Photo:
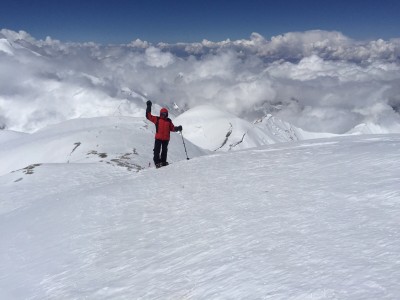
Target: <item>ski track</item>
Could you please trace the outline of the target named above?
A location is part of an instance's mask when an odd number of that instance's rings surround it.
[[[22,175],[17,172],[0,177],[3,195],[0,210],[0,299],[396,299],[400,293],[400,235],[398,223],[400,216],[400,171],[399,135],[385,137],[352,137],[284,144],[225,154],[218,154],[175,163],[162,169],[146,169],[138,173],[131,173],[121,168],[98,164],[45,164],[37,167],[34,174],[25,176],[23,181],[13,182]]]

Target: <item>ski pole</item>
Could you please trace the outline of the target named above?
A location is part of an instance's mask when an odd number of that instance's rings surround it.
[[[183,136],[182,132],[181,131],[181,135],[184,147],[186,155],[187,160],[189,160],[189,159],[186,148]]]

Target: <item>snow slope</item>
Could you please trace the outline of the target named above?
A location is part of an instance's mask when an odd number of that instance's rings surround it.
[[[400,294],[400,234],[398,222],[400,218],[400,135],[364,135],[278,144],[249,150],[215,154],[178,162],[161,169],[146,169],[136,173],[101,162],[44,164],[35,167],[32,175],[22,170],[0,176],[0,299],[388,299],[396,299]]]
[[[337,136],[333,134],[323,133],[313,133],[305,131],[270,115],[258,120],[254,124],[211,105],[201,105],[191,109],[178,116],[174,121],[183,125],[185,137],[199,147],[213,151],[224,151],[244,149],[282,142],[296,141],[306,139]]]
[[[135,170],[139,170],[147,167],[152,163],[155,128],[154,124],[144,118],[122,117],[98,117],[96,118],[83,118],[66,121],[59,124],[50,126],[31,134],[27,134],[0,144],[0,175],[35,164],[50,163],[87,163],[100,162]],[[168,159],[172,162],[186,158],[182,139],[178,133],[172,133],[169,146]],[[187,152],[193,157],[204,154],[204,151],[186,141]],[[11,132],[9,131],[0,132],[0,139],[4,134],[4,140]]]
[[[356,126],[346,134],[353,134],[357,135],[362,134],[381,134],[396,133],[400,133],[400,124],[397,123],[393,124],[377,124],[370,122],[366,123],[363,123]]]
[[[0,130],[0,144],[3,143],[20,138],[26,135],[25,133],[13,131],[11,130]]]

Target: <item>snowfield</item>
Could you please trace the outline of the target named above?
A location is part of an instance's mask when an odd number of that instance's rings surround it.
[[[232,152],[208,153],[186,141],[191,160],[186,160],[181,138],[175,133],[170,144],[170,166],[160,169],[148,168],[152,148],[154,129],[143,120],[130,118],[122,119],[102,118],[72,121],[29,135],[0,143],[0,237],[0,299],[345,299],[397,299],[400,295],[400,189],[400,134],[338,137],[278,144]],[[142,168],[129,168],[110,160],[130,152],[126,161]],[[58,152],[52,156],[45,151],[50,144]],[[107,157],[100,157],[97,153],[107,153]],[[72,152],[76,142],[82,143]]]

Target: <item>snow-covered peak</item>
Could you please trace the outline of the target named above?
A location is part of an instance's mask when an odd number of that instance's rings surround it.
[[[396,123],[393,123],[389,125],[382,125],[370,122],[366,123],[363,123],[356,126],[346,134],[357,134],[355,135],[362,134],[381,134],[396,133],[394,132],[400,133],[400,124]]]
[[[4,38],[0,38],[0,52],[6,53],[6,54],[10,55],[14,55],[13,51],[13,47],[12,46],[8,40]]]
[[[217,150],[229,150],[229,146],[240,141],[245,133],[249,131],[253,126],[251,123],[239,118],[236,116],[211,105],[203,105],[192,108],[175,119],[175,123],[182,124],[184,136],[192,142],[202,148],[214,151]]]
[[[277,118],[269,115],[253,123],[249,122],[223,110],[214,106],[208,105],[203,105],[190,109],[175,119],[177,123],[181,123],[184,128],[184,134],[186,138],[199,147],[213,151],[224,151],[244,149],[282,142],[288,142],[309,139],[336,136],[332,134],[307,132]]]

